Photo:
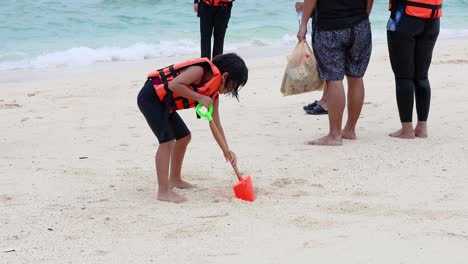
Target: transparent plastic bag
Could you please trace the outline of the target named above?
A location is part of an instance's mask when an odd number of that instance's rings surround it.
[[[301,41],[296,46],[292,52],[287,58],[288,62],[286,69],[284,73],[280,91],[285,96],[323,90],[325,85],[325,81],[319,78],[316,59],[310,46],[305,41]]]

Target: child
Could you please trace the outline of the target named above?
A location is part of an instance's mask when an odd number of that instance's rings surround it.
[[[153,132],[158,139],[159,143],[155,158],[157,179],[159,188],[157,196],[157,200],[179,203],[186,201],[186,199],[172,190],[173,187],[184,189],[194,187],[189,183],[181,179],[181,169],[184,156],[191,137],[189,130],[177,112],[179,110],[196,107],[198,101],[207,108],[213,104],[213,120],[217,126],[227,146],[227,144],[219,117],[219,94],[229,94],[238,99],[238,89],[246,84],[248,77],[248,70],[242,58],[233,53],[218,55],[211,61],[206,58],[195,59],[172,65],[149,74],[148,79],[138,95],[138,105]],[[230,156],[225,156],[232,164],[236,164],[236,155],[230,150]]]

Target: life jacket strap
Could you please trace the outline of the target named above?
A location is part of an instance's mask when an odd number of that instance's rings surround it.
[[[178,74],[177,72],[174,68],[174,65],[171,65],[168,67],[170,72],[174,79]]]
[[[161,68],[159,71],[158,69],[159,74],[165,90],[166,90],[166,94],[163,99],[163,104],[169,106],[169,108],[174,110],[176,109],[175,104],[173,98],[173,92],[169,89],[169,85],[166,74],[164,72]]]

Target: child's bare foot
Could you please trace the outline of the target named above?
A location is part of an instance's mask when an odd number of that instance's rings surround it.
[[[178,203],[181,203],[186,201],[187,199],[184,197],[176,193],[171,190],[164,192],[158,191],[157,198],[158,200],[163,201]]]
[[[416,137],[425,138],[429,137],[428,136],[427,129],[427,123],[425,122],[418,122],[414,131]]]
[[[344,129],[342,132],[342,138],[351,140],[355,140],[357,138],[356,135],[355,131],[353,130]]]
[[[195,186],[190,183],[182,180],[179,180],[175,181],[171,181],[170,184],[171,188],[175,188],[184,189],[188,189],[195,188],[193,187]]]
[[[407,130],[401,129],[397,131],[389,134],[389,136],[394,137],[405,139],[413,139],[415,138],[415,134],[413,130]]]
[[[339,146],[343,144],[342,141],[341,137],[334,137],[330,135],[326,135],[328,136],[325,136],[316,140],[307,142],[306,144],[310,145],[314,145],[331,146]]]

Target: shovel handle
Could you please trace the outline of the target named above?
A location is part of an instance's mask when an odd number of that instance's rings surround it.
[[[215,138],[218,144],[221,148],[225,156],[230,156],[230,153],[228,148],[216,125],[214,121],[212,120],[208,122],[213,132]],[[236,165],[235,165],[230,162],[232,167],[234,170],[239,181],[241,181],[243,180],[239,171]]]

